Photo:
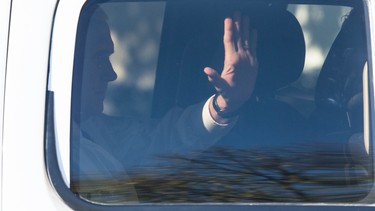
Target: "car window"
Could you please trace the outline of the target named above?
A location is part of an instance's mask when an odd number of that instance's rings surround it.
[[[371,156],[368,117],[369,113],[367,76],[368,49],[364,11],[362,2],[353,2],[337,5],[336,1],[325,5],[300,4],[296,2],[220,1],[151,1],[139,2],[117,1],[88,1],[82,9],[77,29],[72,84],[70,151],[70,190],[86,200],[97,203],[119,204],[138,203],[190,203],[303,202],[359,203],[369,194],[373,180]],[[258,71],[251,98],[244,103],[228,124],[214,126],[221,129],[208,130],[204,113],[216,92],[203,70],[207,66],[221,72],[225,58],[223,42],[224,19],[237,11],[249,17],[250,28],[256,33],[256,49],[251,52],[257,57]]]

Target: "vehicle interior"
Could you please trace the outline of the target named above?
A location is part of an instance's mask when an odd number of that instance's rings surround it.
[[[254,93],[241,109],[236,123],[231,131],[209,148],[202,151],[184,154],[168,154],[158,155],[158,159],[171,161],[166,164],[162,162],[152,166],[132,169],[122,178],[107,178],[96,180],[72,182],[71,191],[89,201],[103,203],[195,203],[288,202],[346,203],[359,202],[364,199],[372,189],[373,176],[372,155],[370,137],[364,132],[369,125],[363,115],[369,115],[367,101],[369,87],[365,87],[369,51],[364,8],[362,1],[307,1],[239,1],[212,0],[188,1],[177,0],[163,2],[89,1],[83,9],[97,4],[108,14],[108,22],[115,48],[110,60],[118,78],[109,84],[104,109],[106,115],[116,118],[162,118],[174,107],[185,108],[206,100],[216,93],[203,71],[206,66],[222,71],[224,58],[223,35],[223,19],[236,11],[249,15],[251,27],[256,29],[258,34],[256,54],[259,66]],[[133,184],[130,192],[136,192],[136,198],[129,196],[129,184]],[[140,155],[144,150],[138,148]]]

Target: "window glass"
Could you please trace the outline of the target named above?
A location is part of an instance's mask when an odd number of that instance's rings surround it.
[[[363,85],[363,77],[366,72],[367,50],[363,5],[354,2],[350,5],[315,5],[291,3],[208,1],[129,2],[125,1],[88,2],[81,12],[77,33],[73,79],[71,129],[71,191],[90,201],[100,203],[117,203],[256,202],[358,202],[366,197],[371,188],[372,179],[371,150],[366,148],[364,131],[369,123],[364,121],[364,106],[368,87]],[[249,89],[251,95],[231,112],[220,111],[220,97],[211,97],[216,93],[226,97],[226,92],[214,88],[215,83],[208,79],[206,66],[214,69],[224,77],[223,64],[229,57],[228,48],[248,56],[243,60],[255,65],[235,64],[233,68],[256,71],[256,82],[249,79],[243,89],[233,95],[244,96]],[[240,41],[241,45],[223,46],[224,28]],[[235,76],[234,82],[247,80],[248,72]],[[236,25],[236,17],[242,20],[240,25]],[[248,33],[240,36],[239,28]]]

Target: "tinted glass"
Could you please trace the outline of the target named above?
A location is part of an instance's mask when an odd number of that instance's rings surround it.
[[[124,2],[118,1],[101,3],[89,2],[82,10],[77,33],[73,82],[71,128],[71,190],[87,200],[106,203],[157,202],[165,203],[212,202],[357,202],[366,197],[371,188],[372,179],[371,152],[366,146],[370,139],[364,132],[369,123],[364,121],[364,116],[368,114],[366,101],[368,88],[362,85],[366,75],[367,49],[363,5],[354,3],[346,5],[319,5],[241,1],[208,1],[134,2]],[[223,69],[224,55],[223,38],[225,18],[232,15],[236,10],[250,18],[250,28],[256,30],[256,55],[258,62],[258,73],[252,96],[239,110],[226,129],[207,134],[204,118],[205,103],[211,103],[210,97],[216,93],[203,71],[204,67],[212,67],[219,72]]]

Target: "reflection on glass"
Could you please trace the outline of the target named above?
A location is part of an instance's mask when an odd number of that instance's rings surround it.
[[[101,6],[108,16],[108,23],[110,27],[112,40],[113,40],[115,49],[114,53],[111,57],[111,61],[115,71],[118,76],[116,80],[108,84],[108,90],[104,107],[104,113],[113,116],[121,116],[146,118],[150,116],[152,99],[152,92],[154,88],[154,84],[159,50],[160,38],[164,13],[165,3],[161,2],[138,3],[134,2],[125,3],[108,3]]]
[[[290,4],[288,8],[254,3],[216,3],[210,1],[199,10],[189,3],[179,4],[160,2],[121,2],[89,5],[83,9],[77,35],[72,103],[71,166],[71,190],[83,198],[94,202],[120,204],[124,203],[249,202],[356,202],[364,198],[372,188],[373,179],[371,161],[364,145],[363,92],[368,87],[362,85],[363,66],[367,59],[366,40],[361,7],[306,5]],[[187,127],[172,120],[182,113],[182,108],[172,108],[161,121],[149,119],[154,105],[169,107],[168,102],[158,102],[160,96],[172,89],[176,96],[170,96],[174,105],[183,107],[203,100],[212,93],[212,89],[206,89],[207,77],[196,72],[204,65],[222,66],[222,22],[227,12],[240,8],[257,18],[253,23],[258,32],[258,44],[259,76],[253,97],[242,109],[235,125],[218,136],[198,137],[203,122],[197,121]],[[162,136],[164,130],[176,130],[183,130],[186,138],[172,132]],[[168,80],[168,76],[177,72],[179,77]],[[190,17],[193,9],[199,17]],[[189,120],[194,112],[183,117]],[[205,7],[212,9],[206,14]],[[348,42],[347,33],[351,36]]]

